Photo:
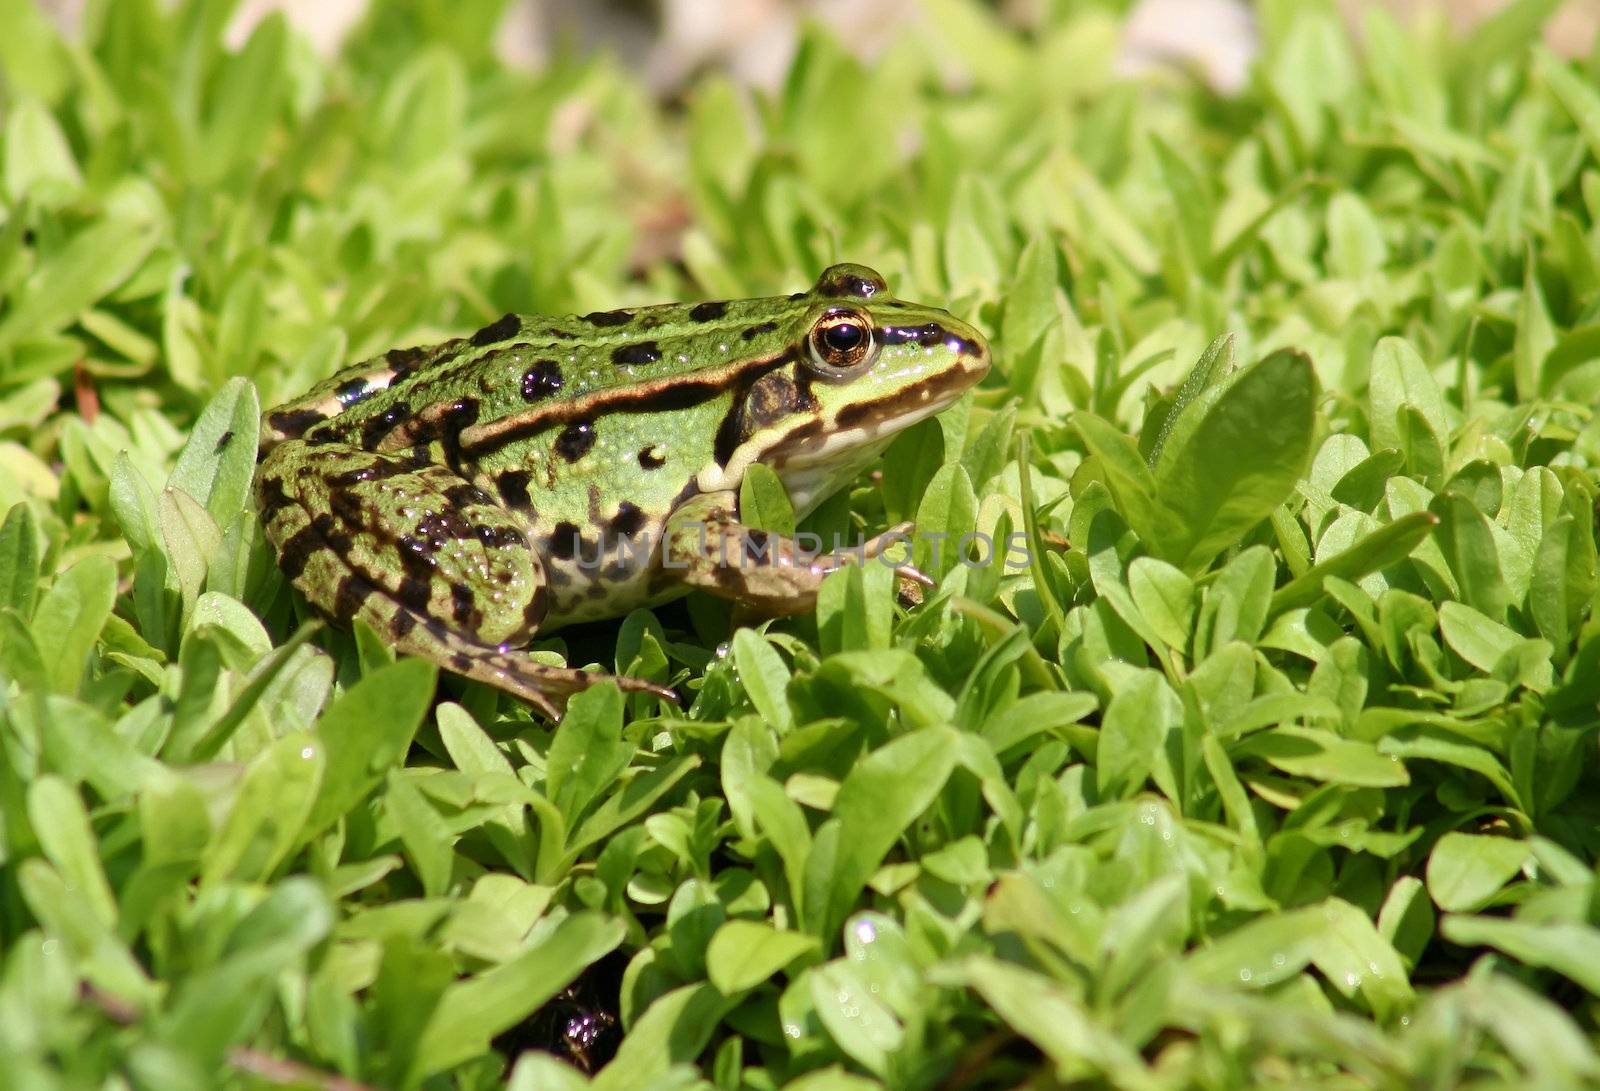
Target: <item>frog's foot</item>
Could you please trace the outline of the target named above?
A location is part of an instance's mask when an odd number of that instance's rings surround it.
[[[897,544],[909,544],[910,524],[902,524],[865,542],[858,548],[819,553],[807,549],[795,539],[744,526],[735,515],[736,496],[730,492],[699,495],[676,511],[669,520],[663,547],[662,574],[767,615],[804,613],[814,609],[820,584],[830,573],[846,565],[887,558],[885,553]],[[933,586],[933,581],[907,563],[894,563],[901,587]]]
[[[567,696],[609,676],[544,665],[518,649],[535,632],[548,606],[543,567],[511,511],[445,465],[338,444],[313,444],[292,440],[275,445],[258,468],[257,489],[263,527],[288,578],[318,610],[345,624],[358,616],[402,653],[425,657],[448,670],[497,687],[529,701],[548,715],[557,716]],[[669,695],[670,691],[639,680],[617,679],[623,689]]]

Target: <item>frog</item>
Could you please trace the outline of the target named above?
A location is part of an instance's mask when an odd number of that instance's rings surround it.
[[[742,521],[739,488],[753,465],[772,468],[800,519],[873,466],[897,434],[949,407],[986,375],[991,359],[982,333],[943,308],[894,298],[881,274],[861,264],[839,263],[825,269],[810,289],[780,296],[660,304],[561,316],[507,314],[470,334],[429,346],[394,349],[346,368],[262,415],[254,491],[263,534],[284,576],[316,611],[347,627],[359,619],[396,651],[516,696],[555,719],[573,694],[609,678],[626,691],[676,695],[651,681],[549,664],[526,649],[532,639],[576,623],[617,617],[699,590],[773,617],[812,610],[823,578],[842,565],[884,557],[910,528],[896,526],[850,548],[822,551]],[[928,582],[907,565],[901,578]]]

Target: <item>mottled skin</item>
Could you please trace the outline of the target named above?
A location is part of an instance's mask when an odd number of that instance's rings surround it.
[[[798,612],[813,606],[818,583],[839,558],[789,566],[722,563],[744,530],[738,519],[738,489],[746,468],[758,460],[775,468],[801,515],[857,476],[899,430],[947,406],[988,369],[988,353],[979,333],[940,309],[891,299],[880,276],[859,265],[829,268],[810,291],[785,297],[650,307],[557,318],[509,315],[471,335],[428,348],[396,350],[343,371],[264,416],[257,493],[266,535],[293,584],[318,608],[341,622],[360,616],[402,650],[507,690],[554,714],[563,696],[603,676],[540,665],[519,649],[537,631],[625,612],[700,588],[774,612]],[[790,556],[793,543],[774,539],[773,552]]]

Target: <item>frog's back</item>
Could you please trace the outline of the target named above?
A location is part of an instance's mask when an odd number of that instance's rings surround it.
[[[447,465],[514,514],[529,542],[544,560],[551,587],[549,625],[614,613],[651,599],[640,563],[622,552],[630,543],[657,544],[670,511],[696,491],[696,477],[737,442],[738,405],[753,381],[788,355],[791,312],[803,313],[804,303],[785,297],[638,308],[559,317],[507,315],[472,334],[429,347],[397,349],[346,369],[263,417],[262,448],[297,438],[311,446],[338,444],[426,464]]]
[[[715,388],[724,364],[786,350],[785,315],[774,313],[774,303],[796,306],[795,297],[673,304],[595,312],[579,316],[507,315],[470,335],[433,345],[395,349],[344,369],[268,413],[263,419],[262,446],[268,448],[284,439],[335,432],[372,449],[384,438],[380,417],[398,423],[420,407],[461,398],[476,398],[476,421],[501,420],[537,406],[614,393],[642,401],[655,385],[689,385],[703,394]],[[704,382],[694,384],[696,371],[708,373]]]

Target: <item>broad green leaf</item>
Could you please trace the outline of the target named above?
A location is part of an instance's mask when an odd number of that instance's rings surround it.
[[[615,948],[622,941],[625,930],[621,921],[592,913],[581,912],[568,917],[542,935],[514,959],[448,986],[422,1031],[412,1063],[408,1084],[413,1084],[488,1051],[491,1038],[516,1025],[573,981],[584,968]]]
[[[365,677],[334,701],[318,720],[316,732],[324,757],[324,770],[317,799],[305,823],[305,837],[315,836],[353,808],[386,778],[390,769],[402,760],[426,712],[434,690],[436,671],[432,664],[420,659],[404,659]]]
[[[1233,369],[1235,338],[1231,335],[1222,335],[1212,341],[1171,397],[1158,401],[1147,414],[1139,436],[1139,447],[1148,463],[1153,466],[1157,463],[1173,427],[1188,406],[1223,382]]]
[[[1400,410],[1408,407],[1417,411],[1436,437],[1443,441],[1450,431],[1442,395],[1435,379],[1417,351],[1408,341],[1398,337],[1385,337],[1373,348],[1368,393],[1371,448],[1404,450],[1406,446],[1398,421]]]
[[[194,425],[168,481],[168,487],[180,489],[205,507],[219,527],[227,525],[244,507],[256,459],[255,440],[261,411],[254,386],[242,378],[231,379],[209,402]]]
[[[904,1027],[851,962],[839,960],[809,970],[807,979],[814,1008],[825,1029],[844,1053],[879,1076],[887,1074],[889,1057],[902,1047],[905,1036]]]
[[[11,299],[6,313],[0,316],[0,351],[11,351],[22,339],[55,333],[72,322],[79,314],[121,284],[146,257],[159,240],[155,223],[131,217],[117,217],[92,221],[57,250],[44,257],[24,288]]]
[[[1482,908],[1529,860],[1529,851],[1525,843],[1507,838],[1450,832],[1445,834],[1434,846],[1429,855],[1426,872],[1428,892],[1439,908],[1447,912],[1469,912]]]
[[[809,930],[820,938],[831,938],[866,882],[908,825],[930,805],[954,769],[955,753],[946,728],[928,727],[911,732],[882,746],[855,764],[841,785],[825,830],[832,828],[836,855],[831,857],[814,846],[805,873],[805,897]]]
[[[104,925],[114,924],[117,917],[116,901],[102,866],[99,847],[89,823],[89,816],[77,791],[60,777],[46,775],[32,782],[27,795],[27,814],[43,850],[73,892]]]
[[[36,202],[61,203],[75,195],[82,185],[83,178],[65,135],[50,112],[36,99],[24,98],[9,108],[4,131],[4,189],[14,203],[28,197]],[[7,26],[15,33],[15,24],[8,21]]]
[[[1337,554],[1315,564],[1307,571],[1276,590],[1272,595],[1271,611],[1274,615],[1314,603],[1324,594],[1323,581],[1330,576],[1352,581],[1404,560],[1432,533],[1441,520],[1430,512],[1415,512],[1402,517],[1367,535]]]
[[[965,467],[958,463],[950,463],[940,468],[930,481],[916,512],[916,532],[913,545],[913,564],[936,581],[962,562],[965,537],[974,531],[977,512],[977,498]]]
[[[1128,567],[1128,589],[1138,610],[1168,647],[1182,653],[1188,645],[1194,617],[1195,595],[1193,584],[1180,570],[1153,558],[1141,557],[1135,559]]]
[[[1396,758],[1380,754],[1371,744],[1341,737],[1320,729],[1283,725],[1256,734],[1240,745],[1240,753],[1257,755],[1284,772],[1326,782],[1357,787],[1394,787],[1411,783],[1406,767]]]
[[[1538,922],[1478,916],[1450,915],[1442,919],[1439,932],[1450,942],[1466,946],[1492,946],[1522,963],[1552,970],[1569,978],[1591,993],[1600,992],[1600,931],[1586,924],[1559,922]]]
[[[697,1057],[734,1001],[727,999],[710,983],[682,986],[656,999],[630,1029],[615,1057],[596,1077],[592,1085],[598,1091],[622,1091],[643,1086],[656,1086],[673,1065],[690,1062]]]
[[[1164,678],[1156,671],[1144,670],[1117,690],[1106,709],[1096,753],[1097,785],[1102,796],[1109,798],[1127,798],[1140,790],[1148,777],[1154,776],[1159,786],[1172,797],[1177,789],[1164,755],[1170,733],[1178,729],[1183,717],[1180,702]]]
[[[773,977],[798,958],[818,948],[816,938],[799,933],[780,930],[759,922],[734,919],[724,923],[711,940],[706,955],[708,978],[726,997],[752,988]]]
[[[1566,63],[1547,51],[1541,49],[1536,51],[1534,59],[1534,70],[1549,88],[1562,108],[1571,116],[1594,158],[1600,159],[1600,97],[1591,84],[1572,72]]]
[[[1279,352],[1237,373],[1208,400],[1193,403],[1177,421],[1154,471],[1160,535],[1148,545],[1159,555],[1186,571],[1197,572],[1207,568],[1216,555],[1237,541],[1285,500],[1302,474],[1311,456],[1313,413],[1318,386],[1308,358],[1293,352]]]
[[[1510,603],[1509,592],[1501,572],[1499,555],[1494,534],[1486,517],[1465,498],[1451,494],[1442,494],[1434,500],[1433,511],[1440,519],[1433,536],[1461,590],[1461,601],[1496,622],[1504,618]]]
[[[1073,1081],[1098,1073],[1112,1078],[1117,1086],[1143,1089],[1158,1086],[1135,1051],[1116,1034],[1109,1033],[1087,1006],[1064,987],[1029,969],[986,956],[972,956],[955,967],[955,974],[978,993],[1010,1028],[1030,1041],[1052,1060],[1060,1077]]]
[[[581,815],[627,767],[634,747],[622,737],[623,697],[614,683],[600,683],[574,695],[558,727],[546,758],[545,793],[561,811],[568,826],[573,826]]]
[[[319,884],[305,877],[293,877],[271,887],[267,895],[233,930],[225,956],[213,965],[186,976],[153,1029],[157,1039],[192,1053],[197,1063],[221,1066],[229,1047],[252,1037],[266,1017],[273,1000],[272,981],[295,966],[333,928],[334,912]]]
[[[1098,463],[1104,481],[1116,503],[1117,509],[1129,525],[1153,549],[1157,548],[1156,538],[1159,532],[1155,507],[1156,482],[1133,440],[1102,419],[1087,412],[1073,414],[1071,422]]]
[[[574,859],[576,855],[649,811],[662,796],[700,764],[699,756],[687,755],[666,763],[629,781],[626,788],[609,796],[587,816],[571,834],[568,840],[566,862]],[[541,852],[541,868],[546,864]]]
[[[775,471],[765,464],[755,463],[746,470],[739,489],[739,511],[741,521],[748,526],[791,538],[795,532],[795,514],[787,492]]]
[[[92,650],[111,613],[115,597],[116,569],[109,558],[96,554],[87,557],[59,576],[40,598],[30,627],[49,671],[52,688],[58,693],[69,694],[77,692],[83,679]]]
[[[793,715],[788,704],[786,692],[790,673],[776,650],[765,638],[750,629],[741,629],[735,634],[732,646],[734,660],[746,691],[757,711],[771,728],[781,734],[793,728]]]
[[[397,830],[401,844],[427,896],[436,897],[444,894],[451,882],[454,865],[453,839],[449,826],[412,779],[399,769],[391,769],[388,775],[386,791],[383,798],[386,815]]]
[[[255,882],[268,880],[296,845],[322,785],[326,764],[325,754],[311,735],[297,733],[284,736],[262,753],[249,765],[232,796],[231,806],[216,835],[208,843],[202,862],[202,879],[207,887],[228,880]]]
[[[9,510],[0,526],[0,608],[12,608],[25,623],[32,615],[37,596],[40,575],[38,545],[35,522],[27,504],[19,502]]]

